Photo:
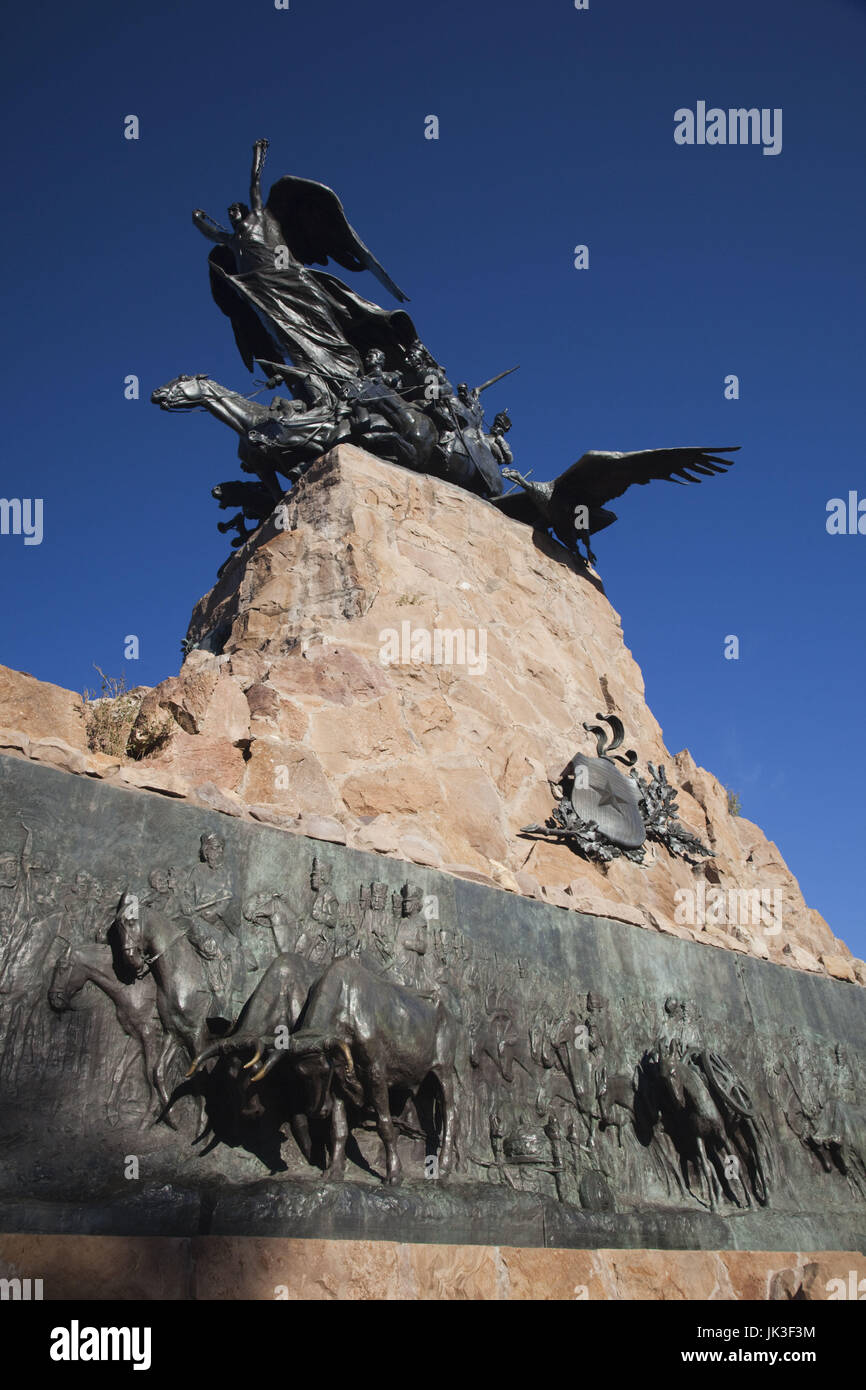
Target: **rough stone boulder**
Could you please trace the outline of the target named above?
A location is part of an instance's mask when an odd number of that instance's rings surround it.
[[[218,583],[194,608],[188,635],[197,643],[178,674],[144,695],[141,720],[167,719],[168,735],[155,753],[113,774],[136,785],[190,797],[222,810],[472,877],[552,902],[864,983],[864,968],[806,903],[776,847],[749,821],[729,814],[725,789],[685,751],[671,756],[645,699],[643,680],[598,577],[574,564],[554,542],[501,515],[493,506],[449,484],[387,464],[351,446],[341,446],[316,463],[282,507],[231,559]],[[598,712],[619,714],[641,765],[662,763],[679,794],[680,819],[715,852],[697,868],[651,844],[643,867],[620,857],[605,867],[579,857],[565,845],[520,838],[520,826],[545,820],[553,807],[549,783],[577,751],[595,752],[580,723]],[[677,921],[677,889],[782,890],[782,930],[770,933],[760,924],[700,925]],[[58,722],[80,717],[73,697],[54,690]],[[23,717],[13,704],[0,704],[0,724]],[[43,697],[36,700],[40,730],[50,724]]]
[[[189,635],[201,645],[186,661],[181,682],[220,670],[246,692],[250,723],[244,774],[228,789],[282,817],[327,816],[344,826],[349,844],[488,878],[503,887],[761,955],[810,970],[855,968],[818,913],[810,911],[776,847],[752,823],[729,814],[725,789],[684,751],[672,757],[645,699],[643,680],[599,580],[568,561],[556,545],[453,486],[388,465],[350,446],[327,455],[309,472],[284,512],[282,530],[270,524],[232,560],[217,585],[194,609]],[[680,818],[716,852],[697,872],[659,847],[649,848],[649,868],[619,858],[605,868],[581,859],[565,846],[522,839],[516,832],[528,822],[544,820],[553,805],[548,782],[580,747],[593,752],[579,723],[599,711],[619,714],[642,764],[662,762],[679,791]],[[695,886],[697,878],[726,889],[782,889],[783,931],[770,935],[758,926],[689,927],[675,921],[675,891]],[[383,662],[388,637],[409,658],[418,633],[430,633],[433,661]],[[435,631],[463,634],[466,660],[442,638],[441,661],[435,661]]]
[[[80,695],[0,665],[0,728],[11,731],[20,730],[32,741],[47,738],[61,740],[72,748],[85,752],[87,748],[84,703]]]

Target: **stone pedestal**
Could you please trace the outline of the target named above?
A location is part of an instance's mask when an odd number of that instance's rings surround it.
[[[7,1280],[8,1295],[54,1300],[260,1300],[265,1301],[394,1300],[545,1300],[577,1301],[620,1300],[822,1300],[849,1296],[850,1288],[866,1277],[866,1262],[861,1254],[849,1252],[797,1253],[525,1249],[510,1247],[409,1244],[384,1241],[219,1237],[159,1238],[0,1236],[0,1281]]]
[[[490,883],[519,894],[843,979],[866,982],[866,970],[805,900],[777,849],[751,821],[728,814],[726,790],[684,750],[671,755],[645,699],[643,680],[598,576],[581,568],[556,544],[453,485],[385,463],[351,446],[341,446],[312,467],[283,509],[231,558],[222,578],[194,609],[188,636],[197,643],[180,672],[128,701],[130,746],[148,753],[135,761],[90,750],[80,698],[0,667],[0,748],[117,784],[151,789],[222,811]],[[578,858],[567,846],[521,839],[520,827],[550,815],[550,784],[577,751],[594,751],[581,723],[601,712],[618,714],[642,763],[663,764],[678,793],[681,820],[714,850],[696,876],[688,864],[654,847],[649,868],[622,858],[604,866]],[[770,933],[748,920],[678,922],[677,892],[696,889],[696,879],[707,889],[780,895],[783,931]]]
[[[866,1242],[863,967],[803,900],[794,877],[759,828],[728,812],[725,790],[686,753],[669,754],[601,582],[555,545],[461,490],[343,447],[317,462],[282,509],[240,550],[192,614],[190,651],[179,674],[93,711],[72,694],[0,667],[0,1152],[0,1257],[11,1273],[96,1297],[121,1275],[131,1288],[191,1297],[419,1297],[714,1297],[823,1297],[860,1262],[839,1250]],[[458,1136],[456,1172],[440,1183],[441,1097],[399,1112],[403,1187],[386,1187],[369,1094],[356,1098],[346,1183],[323,1183],[319,1166],[331,1140],[322,1129],[307,1160],[286,1129],[294,1072],[250,1106],[240,1063],[220,1062],[202,1085],[213,1143],[199,1151],[194,1087],[182,1080],[193,1054],[236,1020],[278,954],[290,953],[320,980],[335,960],[352,960],[379,983],[375,1014],[385,1028],[396,989],[448,1014]],[[520,827],[551,814],[551,784],[577,751],[594,752],[581,723],[615,713],[642,763],[664,764],[679,795],[681,819],[714,853],[696,865],[654,843],[644,863],[582,859],[568,845],[524,838]],[[678,894],[781,892],[782,931],[740,921],[712,926],[677,921]],[[145,970],[137,984],[116,953],[120,894],[143,932]],[[153,1060],[169,1042],[163,1069],[177,1131],[158,1123]],[[173,996],[191,983],[201,1016],[179,1026]],[[352,1042],[352,1019],[340,1016],[330,1033]]]

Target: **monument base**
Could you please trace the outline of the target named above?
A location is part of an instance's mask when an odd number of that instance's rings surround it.
[[[857,986],[553,906],[451,875],[66,774],[19,759],[0,757],[0,846],[5,846],[6,971],[0,1021],[0,1229],[26,1236],[271,1237],[465,1246],[592,1249],[814,1251],[866,1246],[862,993]],[[382,1134],[372,1103],[338,1060],[321,1064],[331,1083],[350,1086],[343,1183],[324,1176],[338,1127],[308,1082],[340,1028],[368,1029],[362,994],[378,1021],[367,1045],[375,1051],[391,1017],[409,1018],[424,1048],[431,1018],[451,1052],[441,1070],[453,1093],[454,1165],[446,1179],[442,1095],[419,1070],[414,1098],[391,1082],[392,1144],[405,1181],[386,1185]],[[282,1060],[274,1023],[296,1008],[285,981],[305,999],[329,1003],[309,1051]],[[224,1019],[239,1019],[252,999],[266,1021],[190,1077],[190,1058]],[[215,899],[234,905],[233,932],[189,909],[194,891],[206,910]],[[244,1074],[273,1039],[275,1066],[270,1086]],[[334,980],[341,993],[332,1000],[321,982]],[[227,1012],[210,1020],[218,996]]]
[[[13,1281],[4,1297],[27,1296],[40,1296],[45,1300],[315,1300],[579,1300],[823,1300],[842,1295],[866,1275],[865,1257],[846,1251],[820,1253],[747,1251],[530,1249],[512,1246],[408,1243],[392,1241],[295,1239],[229,1236],[157,1237],[2,1235],[0,1239],[0,1280]]]
[[[584,1210],[532,1189],[516,1190],[494,1183],[408,1181],[394,1188],[375,1181],[312,1184],[309,1180],[293,1181],[284,1177],[256,1182],[216,1184],[200,1181],[194,1188],[172,1183],[141,1188],[135,1182],[93,1195],[88,1201],[0,1197],[0,1227],[36,1236],[116,1235],[136,1240],[204,1237],[305,1239],[313,1246],[331,1242],[368,1244],[370,1234],[385,1245],[406,1243],[456,1247],[480,1246],[592,1251],[596,1250],[711,1251],[726,1247],[743,1251],[810,1250],[856,1246],[866,1251],[866,1219],[859,1211],[745,1209],[741,1211],[617,1205],[618,1210]]]

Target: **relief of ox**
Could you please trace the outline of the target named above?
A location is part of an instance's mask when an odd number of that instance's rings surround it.
[[[196,1055],[186,1077],[191,1077],[209,1060],[219,1057],[230,1058],[230,1076],[237,1077],[237,1056],[245,1052],[253,1053],[251,1059],[243,1064],[246,1072],[260,1063],[267,1046],[284,1031],[291,1032],[299,1022],[312,987],[322,970],[297,953],[283,952],[272,961],[244,1006],[231,1032],[220,1040],[213,1042]],[[289,1121],[293,1136],[305,1158],[310,1162],[312,1150],[306,1115],[291,1110]],[[247,1117],[256,1112],[248,1104],[241,1113]]]
[[[404,987],[375,975],[354,959],[341,958],[331,964],[311,991],[301,1028],[285,1040],[284,1047],[270,1045],[268,1059],[253,1079],[259,1081],[284,1057],[292,1059],[293,1069],[305,1087],[309,1118],[330,1118],[331,1138],[327,1177],[340,1180],[344,1175],[348,1134],[347,1104],[374,1112],[386,1159],[386,1181],[393,1184],[401,1181],[401,1165],[397,1150],[397,1133],[390,1109],[389,1087],[416,1094],[430,1074],[438,1081],[442,1107],[442,1135],[438,1166],[440,1176],[448,1174],[454,1159],[455,1125],[454,1081],[458,1023],[441,1003],[430,1001]]]
[[[191,1077],[208,1059],[252,1050],[254,1055],[244,1068],[250,1069],[260,1061],[268,1044],[272,1043],[280,1028],[292,1029],[298,1023],[312,986],[321,973],[321,969],[294,952],[283,952],[272,961],[244,1006],[231,1032],[225,1037],[209,1045],[195,1057],[186,1076]]]

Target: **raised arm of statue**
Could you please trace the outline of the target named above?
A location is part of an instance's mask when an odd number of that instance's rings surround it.
[[[203,235],[210,240],[220,244],[229,244],[233,238],[233,233],[223,228],[201,209],[194,209],[192,216],[194,224]]]
[[[251,171],[250,194],[250,206],[253,211],[260,214],[263,210],[263,202],[261,188],[261,178],[269,144],[268,140],[264,138],[256,141],[253,147],[253,158]]]

